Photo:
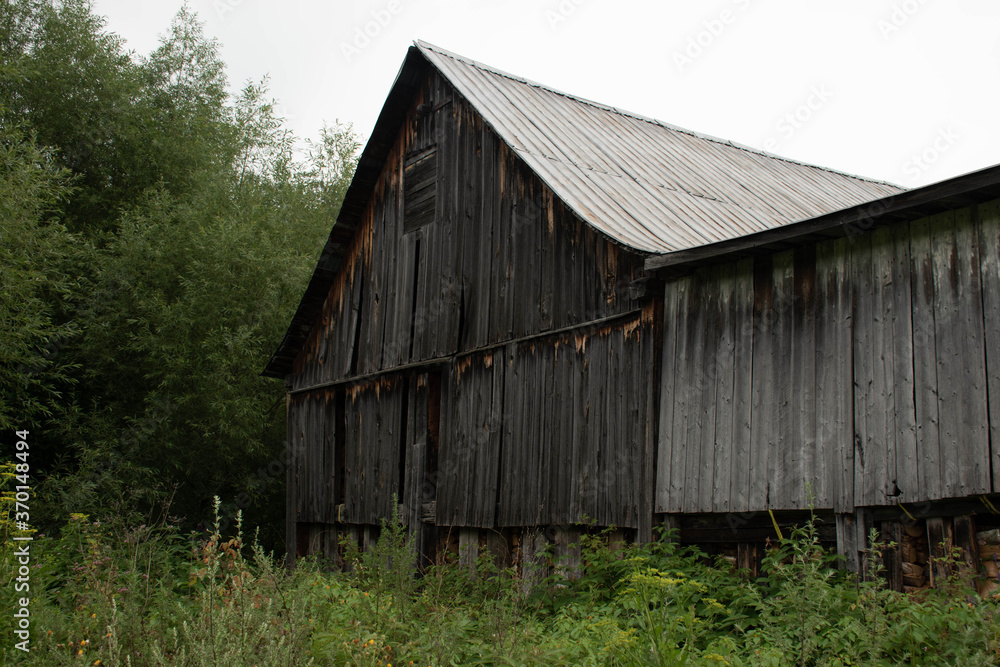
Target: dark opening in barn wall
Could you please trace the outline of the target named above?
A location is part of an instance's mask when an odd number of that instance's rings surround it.
[[[404,194],[403,230],[404,234],[410,233],[434,221],[436,213],[437,195],[437,148],[432,146],[422,150],[410,153],[404,162],[403,174]]]

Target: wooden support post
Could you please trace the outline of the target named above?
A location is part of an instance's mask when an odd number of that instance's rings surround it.
[[[950,556],[950,551],[953,544],[952,531],[952,523],[949,517],[934,517],[927,519],[927,535],[930,558],[930,564],[931,586],[938,587],[946,583],[951,571],[946,559]]]
[[[680,525],[679,516],[675,514],[667,514],[663,516],[662,523],[663,528],[674,536],[670,540],[675,543],[679,542],[680,532]]]
[[[903,540],[903,526],[897,522],[883,522],[881,527],[882,557],[883,576],[885,577],[887,585],[892,591],[903,591],[902,551],[901,547]]]
[[[461,528],[459,531],[459,561],[462,567],[472,574],[475,570],[476,562],[479,554],[479,530],[475,528]]]
[[[547,568],[544,559],[544,555],[547,545],[544,533],[536,528],[525,528],[522,534],[521,547],[521,577],[523,593],[527,594],[545,577]]]
[[[975,588],[979,572],[980,557],[978,543],[976,537],[976,531],[974,515],[954,517],[954,544],[961,549],[962,576],[971,587]]]
[[[736,565],[739,570],[747,570],[752,578],[757,578],[760,574],[760,564],[761,560],[760,547],[759,543],[739,543],[737,546],[737,561]]]
[[[512,564],[511,549],[505,535],[497,530],[487,530],[485,537],[485,547],[491,555],[497,568],[504,568],[508,567]]]
[[[323,559],[330,561],[324,567],[338,567],[340,563],[338,551],[338,536],[336,524],[324,524],[321,539],[321,552]]]
[[[554,541],[553,548],[556,568],[560,575],[569,580],[574,580],[580,577],[580,564],[581,556],[577,529],[566,527],[554,527],[553,532]]]
[[[849,571],[858,572],[858,552],[856,522],[854,515],[850,514],[839,514],[836,516],[837,538],[837,550],[840,555],[844,557],[843,565]]]
[[[363,527],[363,548],[365,552],[371,551],[375,547],[379,537],[380,529],[375,526],[368,525]]]
[[[844,566],[847,570],[857,572],[863,577],[866,563],[865,556],[868,552],[868,533],[872,524],[870,512],[859,508],[852,514],[838,514],[836,518],[838,553],[845,557]]]

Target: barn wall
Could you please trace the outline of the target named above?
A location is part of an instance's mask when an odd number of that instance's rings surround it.
[[[340,490],[336,485],[336,478],[334,474],[335,443],[337,438],[336,392],[331,389],[298,396],[289,396],[287,404],[287,417],[288,449],[290,456],[289,477],[290,505],[294,506],[294,515],[297,521],[309,523],[328,523],[334,521]]]
[[[435,538],[461,537],[461,531],[572,524],[586,519],[651,533],[654,426],[660,306],[631,297],[628,286],[642,275],[642,258],[598,235],[563,206],[437,74],[416,97],[318,320],[290,375],[289,442],[296,458],[289,481],[292,522],[311,532],[326,526],[375,526],[393,513],[393,494],[427,555]],[[436,212],[431,222],[404,232],[404,171],[408,156],[432,147],[437,151]]]
[[[652,306],[643,311],[599,327],[509,345],[492,354],[460,358],[451,365],[445,385],[441,442],[441,481],[437,494],[437,516],[439,525],[490,527],[569,525],[589,520],[603,526],[649,530],[652,471],[655,336]]]
[[[642,258],[613,244],[567,210],[435,72],[417,97],[359,225],[354,240],[316,326],[295,363],[290,377],[293,390],[384,371],[401,365],[441,358],[524,337],[635,310],[640,305],[629,298],[628,285],[642,273]],[[407,154],[436,145],[438,165],[437,213],[434,222],[407,233],[403,232],[402,166]],[[417,106],[426,103],[436,110],[418,118]]]
[[[703,268],[667,283],[664,308],[664,354],[656,506],[662,512],[732,512],[776,509],[827,508],[846,513],[858,508],[989,493],[997,488],[995,452],[990,449],[990,432],[996,435],[1000,416],[1000,206],[993,202],[760,257]]]

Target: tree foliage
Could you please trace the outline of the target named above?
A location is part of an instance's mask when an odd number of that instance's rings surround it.
[[[177,488],[175,507],[193,526],[206,515],[212,495],[238,499],[252,517],[256,508],[272,508],[257,518],[280,523],[284,473],[280,466],[284,435],[283,386],[259,375],[282,336],[350,181],[359,144],[349,125],[325,126],[304,159],[297,159],[295,139],[277,115],[264,79],[230,95],[218,46],[187,7],[180,10],[158,48],[145,58],[129,53],[84,0],[14,0],[0,8],[0,119],[5,129],[0,140],[0,205],[3,215],[0,254],[0,337],[1,425],[35,428],[34,469],[47,477],[42,487],[53,520],[66,511],[93,511],[114,497]]]

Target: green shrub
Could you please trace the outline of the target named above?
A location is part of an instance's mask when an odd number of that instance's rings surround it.
[[[882,543],[872,535],[872,568],[863,582],[837,568],[836,557],[821,548],[813,521],[776,543],[764,560],[763,576],[751,582],[723,561],[714,563],[697,549],[682,548],[666,534],[646,546],[613,543],[610,531],[582,535],[567,561],[543,553],[540,562],[553,572],[530,589],[514,567],[501,567],[486,553],[475,560],[447,557],[419,577],[413,576],[414,543],[398,517],[383,526],[379,540],[367,552],[345,544],[349,571],[324,571],[317,560],[302,559],[291,573],[255,543],[245,547],[239,516],[234,537],[222,537],[218,521],[207,536],[180,536],[165,512],[140,518],[124,508],[119,516],[96,521],[74,514],[57,538],[35,538],[34,553],[43,554],[31,584],[41,589],[33,600],[32,655],[6,649],[5,660],[13,664],[80,665],[405,665],[881,665],[1000,665],[1000,620],[995,599],[983,600],[964,587],[958,574],[946,585],[917,597],[888,591],[875,577]]]

